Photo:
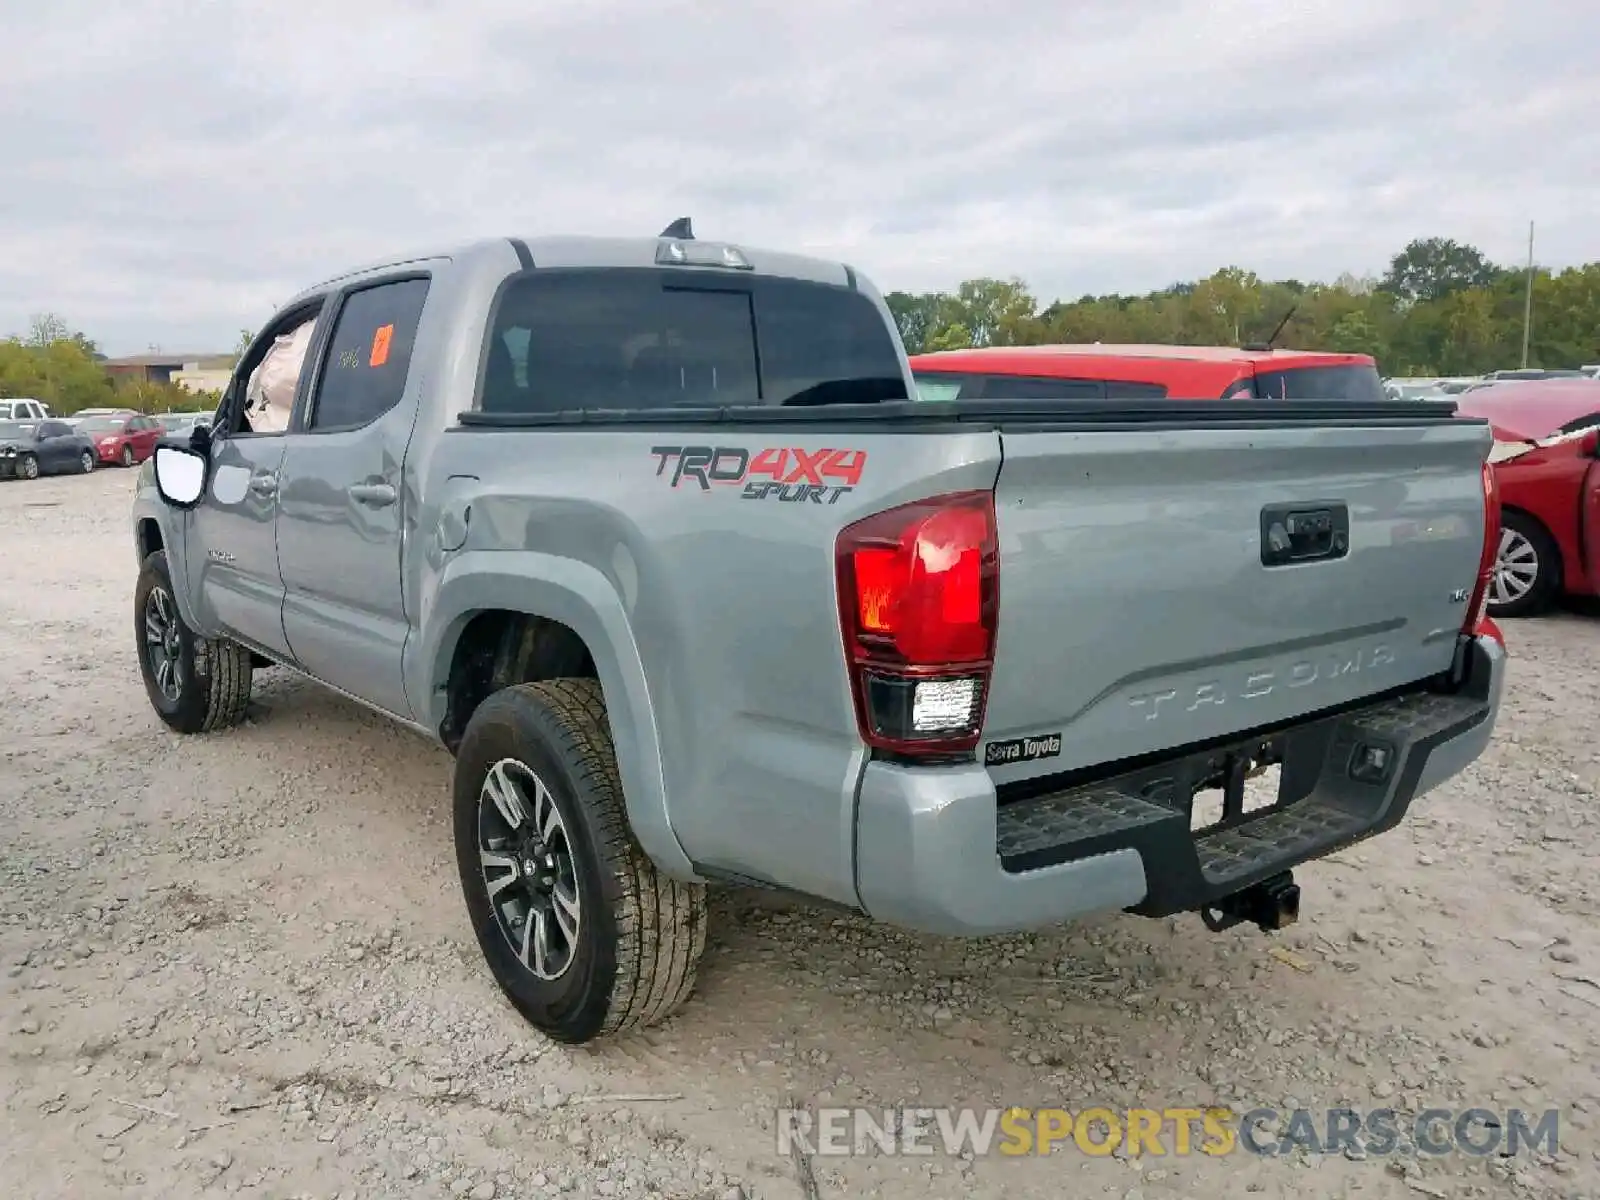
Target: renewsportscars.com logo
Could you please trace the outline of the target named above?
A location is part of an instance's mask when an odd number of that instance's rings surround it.
[[[785,1108],[776,1110],[777,1150],[786,1156],[795,1148],[822,1157],[859,1155],[1044,1156],[1069,1149],[1094,1158],[1122,1152],[1127,1158],[1247,1155],[1275,1158],[1292,1154],[1335,1155],[1359,1149],[1364,1156],[1380,1157],[1413,1151],[1422,1155],[1513,1156],[1541,1152],[1554,1157],[1560,1145],[1559,1111],[1428,1108],[1413,1116],[1388,1108],[1363,1111],[1347,1108],[1281,1110],[1262,1107],[1241,1112],[1225,1107],[1178,1106],[1121,1109],[1093,1106],[1074,1111],[1063,1108],[954,1109],[950,1108]]]
[[[745,447],[722,446],[656,446],[650,452],[657,459],[656,477],[670,477],[670,486],[676,489],[692,483],[705,492],[717,487],[741,487],[740,498],[795,503],[833,504],[859,484],[867,461],[867,451],[856,449],[808,449],[793,447],[764,448],[753,453]]]

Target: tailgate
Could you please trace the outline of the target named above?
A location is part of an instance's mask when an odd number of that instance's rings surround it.
[[[1280,723],[1419,680],[1449,669],[1478,569],[1484,525],[1481,467],[1492,439],[1486,425],[1449,417],[1360,423],[1319,418],[1308,409],[1300,415],[1240,422],[1219,411],[1173,422],[1092,427],[1001,424],[1003,463],[995,490],[1001,565],[996,657],[983,735],[986,742],[1060,736],[1060,753],[992,768],[998,782],[1097,765]],[[1344,546],[1327,557],[1264,565],[1263,544],[1282,545],[1290,516],[1298,532],[1286,552],[1311,555],[1338,539]]]

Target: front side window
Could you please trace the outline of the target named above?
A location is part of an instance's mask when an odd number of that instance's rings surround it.
[[[669,270],[532,271],[508,284],[495,313],[479,405],[485,413],[549,413],[590,409],[614,410],[867,403],[906,398],[906,386],[893,338],[878,309],[864,296],[845,288],[780,278],[708,280]]]
[[[364,288],[349,295],[341,306],[323,361],[323,368],[306,425],[313,432],[359,428],[381,417],[399,403],[404,391],[414,344],[429,286],[428,279],[416,278]]]

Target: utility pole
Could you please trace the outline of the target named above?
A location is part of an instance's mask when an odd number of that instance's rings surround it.
[[[1534,223],[1530,221],[1525,292],[1525,304],[1521,362],[1523,369],[1528,367],[1530,341],[1532,295],[1534,275]]]

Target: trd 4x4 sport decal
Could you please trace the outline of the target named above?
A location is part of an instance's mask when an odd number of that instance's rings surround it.
[[[650,451],[657,459],[657,478],[670,474],[670,487],[679,488],[690,482],[707,492],[715,486],[742,486],[741,499],[832,504],[859,484],[867,459],[867,451],[838,449],[766,448],[753,453],[742,447],[686,446],[657,446]]]

